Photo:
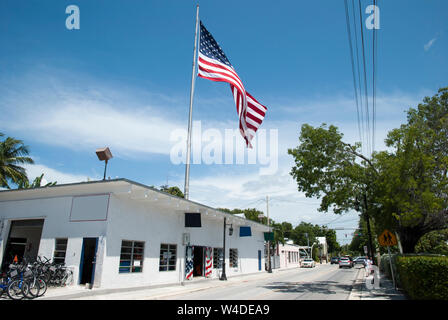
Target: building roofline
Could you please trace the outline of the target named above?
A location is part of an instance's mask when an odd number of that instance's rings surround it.
[[[207,209],[213,210],[225,216],[232,217],[237,219],[241,219],[257,225],[261,227],[267,228],[269,227],[256,221],[251,220],[228,213],[198,202],[176,196],[171,194],[143,184],[126,178],[116,178],[118,179],[101,180],[97,180],[91,181],[70,183],[62,184],[58,184],[51,186],[43,186],[34,188],[26,189],[12,189],[0,190],[0,195],[4,193],[13,193],[41,190],[46,190],[56,188],[86,185],[99,184],[104,183],[106,184],[116,182],[124,182],[144,188],[158,193],[163,195],[183,201],[199,206],[205,207]]]

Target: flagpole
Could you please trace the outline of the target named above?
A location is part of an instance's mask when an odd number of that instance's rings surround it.
[[[199,5],[197,5],[196,20],[195,36],[194,49],[194,54],[192,72],[191,86],[190,97],[189,120],[188,127],[187,146],[186,167],[185,174],[185,178],[184,193],[185,199],[189,199],[189,178],[190,168],[191,148],[192,114],[193,101],[194,91],[195,77],[197,49],[198,22],[199,20]]]

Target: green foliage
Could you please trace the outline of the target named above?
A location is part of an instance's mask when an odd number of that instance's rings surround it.
[[[368,232],[365,220],[360,218],[358,226],[358,229],[355,230],[354,235],[351,242],[349,246],[349,250],[353,252],[356,252],[357,255],[364,255],[364,246],[368,246]]]
[[[448,300],[448,257],[442,256],[399,256],[396,260],[398,273],[401,285],[410,298],[418,300]]]
[[[415,248],[415,252],[420,253],[427,253],[447,255],[448,257],[448,229],[437,231],[433,231],[428,233],[421,238],[420,239]]]
[[[29,156],[28,158],[29,151],[28,147],[24,145],[23,141],[10,137],[8,137],[0,142],[0,187],[11,189],[10,183],[18,185],[21,181],[28,180],[25,169],[20,165],[27,164],[33,164],[34,162]],[[0,137],[4,136],[4,134],[0,133]]]
[[[400,281],[400,277],[397,271],[397,259],[400,255],[396,253],[394,253],[389,256],[389,254],[385,254],[381,255],[380,262],[379,266],[380,272],[385,274],[387,278],[392,279],[391,263],[390,262],[392,259],[392,267],[394,274],[394,276],[398,286],[401,286]]]
[[[51,182],[47,183],[44,185],[42,185],[42,181],[44,174],[40,175],[42,176],[36,177],[30,184],[30,181],[28,179],[20,181],[20,182],[18,185],[18,189],[26,189],[42,187],[48,187],[53,186],[57,184],[57,182]]]
[[[313,197],[322,198],[319,211],[327,212],[332,205],[334,213],[341,213],[354,207],[355,196],[360,193],[361,187],[366,182],[365,171],[363,167],[355,161],[360,145],[351,146],[342,141],[343,134],[338,131],[337,127],[331,125],[328,127],[324,124],[316,129],[305,123],[301,129],[301,133],[299,138],[300,144],[297,148],[288,150],[288,154],[292,155],[295,161],[295,165],[292,169],[290,173],[297,182],[299,192],[305,192],[306,197]]]
[[[183,198],[185,197],[182,191],[176,186],[169,187],[168,185],[162,185],[160,188],[161,191],[165,192],[178,197]]]
[[[270,225],[274,232],[274,241],[272,245],[279,243],[285,244],[285,239],[291,239],[296,244],[307,246],[308,242],[305,234],[308,234],[310,246],[317,241],[316,237],[326,237],[328,248],[328,252],[340,251],[340,246],[336,239],[336,234],[335,230],[325,228],[318,225],[313,225],[309,223],[302,222],[294,228],[291,223],[286,221],[278,223],[271,219],[270,220]],[[267,225],[267,218],[262,211],[255,209],[257,208],[238,209],[218,208],[218,210],[232,214],[244,214],[246,219],[258,222]],[[261,220],[260,220],[259,216],[263,216]]]
[[[442,88],[431,98],[425,97],[416,109],[409,108],[407,123],[389,132],[386,141],[389,151],[376,152],[368,159],[360,153],[360,143],[351,145],[342,141],[343,135],[335,126],[323,124],[316,128],[306,124],[302,126],[299,139],[300,145],[294,149],[289,149],[288,153],[294,158],[295,164],[290,173],[297,182],[298,191],[304,192],[307,197],[315,197],[321,199],[319,211],[332,211],[338,214],[354,209],[363,213],[367,211],[375,225],[375,231],[379,233],[386,228],[399,233],[404,252],[413,252],[417,241],[428,232],[445,228],[448,222],[448,88]],[[365,208],[360,208],[358,199],[366,196]]]

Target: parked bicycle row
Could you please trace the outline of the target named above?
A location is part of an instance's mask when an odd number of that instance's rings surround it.
[[[8,297],[14,300],[28,299],[32,299],[43,296],[47,290],[48,286],[64,286],[72,284],[73,280],[73,271],[62,264],[53,262],[45,257],[41,258],[39,255],[35,261],[31,261],[24,258],[21,263],[14,262],[10,264],[8,270],[1,274],[0,285],[0,296],[6,293]]]

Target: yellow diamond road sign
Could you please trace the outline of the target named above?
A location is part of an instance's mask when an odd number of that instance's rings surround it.
[[[392,246],[397,245],[397,240],[394,234],[389,231],[387,229],[383,231],[383,232],[379,237],[378,239],[381,246]]]

